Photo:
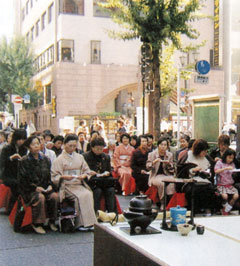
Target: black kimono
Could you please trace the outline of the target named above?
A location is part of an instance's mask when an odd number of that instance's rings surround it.
[[[136,187],[138,191],[145,192],[148,188],[148,181],[149,175],[140,173],[142,172],[140,171],[143,170],[147,171],[146,167],[146,163],[148,158],[148,155],[149,151],[144,152],[139,148],[138,148],[133,152],[131,160],[132,175],[134,178],[136,183]]]

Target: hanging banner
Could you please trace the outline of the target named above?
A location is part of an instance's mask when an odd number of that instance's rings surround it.
[[[219,46],[219,0],[214,0],[214,66],[219,66],[219,53],[220,55]]]

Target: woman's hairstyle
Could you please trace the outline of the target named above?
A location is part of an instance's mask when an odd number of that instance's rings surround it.
[[[158,146],[164,141],[168,142],[167,143],[167,147],[169,147],[169,143],[170,144],[168,139],[163,137],[159,139],[157,143],[157,147]]]
[[[135,135],[133,135],[129,138],[132,140],[133,139],[137,141],[138,141],[138,137]]]
[[[145,135],[149,138],[153,139],[154,138],[152,134],[148,133]]]
[[[193,143],[194,143],[196,139],[190,139],[189,143],[188,144],[188,149],[191,149],[193,145]]]
[[[83,131],[79,131],[81,132],[78,132],[78,136],[81,135],[85,135]]]
[[[39,141],[39,145],[40,144],[40,140],[39,139],[36,135],[34,136],[35,135],[28,137],[26,141],[25,140],[24,144],[28,149],[35,138],[36,139]]]
[[[48,136],[52,137],[51,138],[51,142],[53,140],[54,136],[49,129],[47,129],[43,131],[43,135],[44,139]]]
[[[94,130],[90,132],[90,136],[91,138],[93,134],[95,133],[99,134],[97,135],[100,136],[99,132],[95,130]]]
[[[218,137],[218,147],[221,143],[221,145],[225,145],[230,146],[230,137],[227,135],[223,135],[225,134],[221,135]]]
[[[69,142],[70,141],[78,141],[78,136],[75,134],[67,134],[64,139],[63,143],[65,144]]]
[[[80,120],[79,125],[81,126],[85,124],[86,122],[86,120]]]
[[[223,155],[222,158],[222,162],[225,163],[226,163],[226,159],[228,155],[229,156],[234,155],[234,159],[236,156],[236,152],[232,149],[226,149],[226,150]]]
[[[190,140],[190,137],[188,135],[184,135],[180,137],[180,140],[183,139],[187,141],[189,144]]]
[[[64,141],[64,137],[62,135],[58,135],[54,137],[53,142],[53,143],[57,143],[55,142],[59,141],[63,142]]]
[[[16,129],[13,133],[12,137],[11,144],[15,145],[17,141],[23,139],[21,140],[26,140],[27,138],[27,133],[25,129]]]
[[[131,138],[129,134],[127,133],[123,133],[120,138],[121,143],[123,138],[123,137],[127,137],[129,140],[129,142]]]
[[[101,137],[97,137],[93,139],[90,143],[91,147],[99,146],[103,146],[104,148],[105,144],[104,139]]]
[[[138,137],[141,142],[142,137],[143,138],[146,139],[147,141],[148,137],[146,134],[142,134],[144,135],[141,135]]]
[[[208,145],[207,141],[206,141],[202,139],[197,139],[193,144],[193,154],[196,156],[201,155],[199,154],[203,151],[205,151],[209,149],[209,145]]]

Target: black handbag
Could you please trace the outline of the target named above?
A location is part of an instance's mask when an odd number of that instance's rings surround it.
[[[20,199],[18,199],[17,202],[17,209],[13,225],[14,232],[20,232],[21,230],[21,226],[24,218],[25,212],[25,210]]]
[[[113,187],[115,186],[117,179],[115,179],[111,177],[93,177],[88,181],[88,185],[93,189],[97,187],[99,187],[103,189]]]

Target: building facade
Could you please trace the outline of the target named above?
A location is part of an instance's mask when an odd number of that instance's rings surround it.
[[[43,90],[43,98],[42,105],[34,110],[21,112],[21,121],[33,121],[39,131],[50,127],[55,134],[59,132],[60,122],[64,117],[91,116],[104,112],[124,111],[124,106],[127,106],[129,98],[135,98],[134,107],[140,106],[142,93],[141,75],[139,69],[139,52],[141,44],[139,40],[125,42],[120,40],[114,40],[107,35],[107,29],[118,29],[118,27],[105,12],[100,9],[97,4],[100,0],[15,0],[16,17],[15,32],[23,35],[31,41],[36,54],[36,61],[37,73],[33,78],[35,82]],[[198,96],[209,97],[213,95],[225,99],[226,91],[224,65],[224,44],[223,1],[206,1],[203,13],[212,16],[218,16],[218,26],[215,20],[209,18],[195,22],[193,26],[200,32],[200,38],[191,42],[195,45],[206,39],[206,44],[199,48],[199,60],[206,60],[211,63],[211,70],[205,83],[193,72],[191,80],[187,82],[187,86],[191,91],[188,97],[193,99]],[[179,61],[179,53],[174,57],[177,65]],[[185,82],[181,80],[181,87],[185,87]],[[223,103],[220,111],[224,111],[225,107]],[[191,61],[192,53],[187,57]],[[182,40],[187,44],[190,40]],[[226,119],[222,116],[221,123]]]

